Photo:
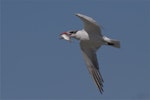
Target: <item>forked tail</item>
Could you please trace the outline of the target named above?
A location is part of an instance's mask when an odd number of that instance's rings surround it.
[[[108,38],[109,37],[104,36],[103,38],[106,43],[106,45],[112,46],[118,48],[120,48],[120,41]]]

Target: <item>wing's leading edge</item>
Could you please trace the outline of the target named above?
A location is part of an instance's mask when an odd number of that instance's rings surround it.
[[[93,18],[92,20],[92,18],[85,15],[80,14],[76,14],[76,16],[80,18],[83,22],[84,26],[84,29],[87,33],[95,35],[93,34],[98,35],[102,36],[100,27],[99,26]]]

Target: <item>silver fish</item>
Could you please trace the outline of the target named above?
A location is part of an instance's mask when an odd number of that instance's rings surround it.
[[[66,33],[65,32],[61,34],[60,35],[60,39],[65,39],[63,40],[71,41],[71,37]]]

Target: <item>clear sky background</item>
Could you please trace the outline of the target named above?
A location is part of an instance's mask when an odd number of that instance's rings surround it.
[[[14,100],[38,100],[36,99],[45,100],[73,99],[92,100],[107,100],[111,99],[126,100],[133,100],[150,99],[150,0],[73,0],[1,0],[1,38],[1,99]],[[98,24],[103,26],[102,30],[103,34],[111,38],[117,39],[121,41],[121,48],[117,49],[112,47],[106,46],[101,47],[97,54],[100,67],[100,71],[104,80],[104,91],[103,95],[100,94],[86,67],[80,51],[79,42],[75,40],[71,43],[63,40],[59,40],[59,34],[65,31],[82,29],[82,22],[73,14],[80,13],[90,16],[96,20]]]

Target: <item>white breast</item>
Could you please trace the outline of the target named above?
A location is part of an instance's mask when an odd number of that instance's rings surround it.
[[[85,30],[81,30],[77,32],[75,38],[79,40],[89,40],[89,36],[87,32]]]

